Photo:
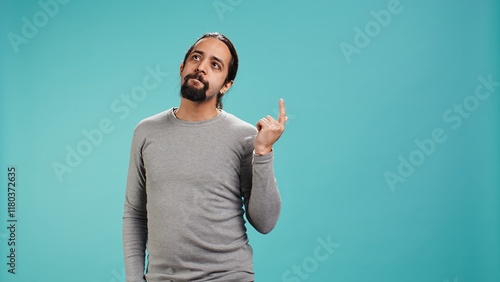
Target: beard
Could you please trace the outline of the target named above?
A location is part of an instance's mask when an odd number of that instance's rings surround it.
[[[181,97],[185,98],[193,102],[195,102],[200,103],[211,99],[213,96],[207,98],[207,97],[206,93],[209,87],[209,83],[207,81],[203,80],[202,76],[198,74],[189,74],[184,78],[184,82],[181,86]],[[203,84],[203,88],[199,88],[192,86],[188,85],[188,80],[191,79],[196,79],[199,81]]]

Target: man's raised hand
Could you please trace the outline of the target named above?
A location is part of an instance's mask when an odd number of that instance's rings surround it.
[[[263,155],[271,152],[273,144],[280,138],[285,129],[285,123],[288,119],[286,115],[284,100],[280,98],[279,105],[279,115],[277,121],[270,116],[260,119],[256,125],[258,132],[254,142],[254,150],[257,155]]]

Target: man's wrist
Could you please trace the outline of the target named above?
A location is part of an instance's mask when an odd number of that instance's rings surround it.
[[[254,154],[258,156],[262,156],[267,154],[271,152],[272,152],[272,148],[265,148],[263,149],[254,149]]]

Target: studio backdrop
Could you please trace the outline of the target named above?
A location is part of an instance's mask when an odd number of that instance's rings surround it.
[[[225,95],[223,109],[252,124],[268,114],[277,118],[279,97],[285,100],[288,118],[285,132],[275,147],[275,172],[283,204],[278,224],[272,232],[263,236],[247,224],[249,239],[253,248],[256,281],[423,282],[500,282],[500,2],[495,0],[465,1],[384,0],[364,1],[266,1],[260,0],[156,1],[4,0],[0,3],[0,172],[0,282],[125,282],[121,231],[126,180],[133,129],[140,120],[180,104],[179,66],[187,49],[203,33],[217,31],[232,39],[240,58],[240,67],[233,88]]]

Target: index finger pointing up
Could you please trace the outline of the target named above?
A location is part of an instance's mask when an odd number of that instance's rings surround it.
[[[283,125],[285,124],[286,118],[285,104],[283,99],[281,98],[279,102],[279,113],[278,122]]]

